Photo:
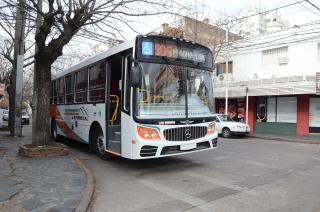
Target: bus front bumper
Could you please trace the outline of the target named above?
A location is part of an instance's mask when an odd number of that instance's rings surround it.
[[[156,143],[157,142],[142,142],[136,150],[134,155],[133,155],[132,159],[143,159],[163,157],[178,155],[185,154],[202,151],[209,150],[217,148],[218,144],[218,140],[217,136],[209,138],[204,138],[193,141],[173,142],[167,142],[169,141],[162,142],[160,141]]]

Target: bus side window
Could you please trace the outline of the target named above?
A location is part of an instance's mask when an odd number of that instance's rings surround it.
[[[87,94],[86,96],[87,86],[87,69],[83,69],[83,70],[76,72],[75,79],[75,102],[79,103],[86,102]]]
[[[73,103],[74,96],[73,92],[75,91],[73,90],[74,84],[73,75],[72,74],[65,77],[66,91],[66,103]]]
[[[57,104],[57,81],[55,81],[57,80],[53,81],[53,86],[52,87],[53,91],[52,100],[53,98],[52,104]]]
[[[64,77],[63,77],[59,79],[58,82],[58,104],[64,104],[65,96],[65,86]]]
[[[127,55],[124,59],[124,89],[123,108],[125,111],[130,112],[130,99],[131,93],[130,78],[132,62],[131,59],[131,55]]]
[[[89,101],[95,102],[100,101],[104,101],[105,97],[105,92],[106,72],[106,64],[107,63],[103,62],[89,68]]]

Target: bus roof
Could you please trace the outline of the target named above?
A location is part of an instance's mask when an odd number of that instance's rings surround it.
[[[130,48],[134,47],[136,36],[134,39],[126,41],[118,45],[100,53],[89,57],[77,64],[55,75],[52,75],[52,80],[53,80],[72,72],[76,70],[78,70],[89,65],[99,61],[103,59],[118,53]]]
[[[207,49],[210,51],[212,51],[207,47],[198,43],[192,42],[184,39],[166,36],[158,35],[146,35],[148,36],[137,35],[134,39],[126,41],[118,45],[100,53],[89,57],[77,64],[55,75],[52,75],[52,80],[59,78],[72,72],[95,63],[106,58],[123,51],[134,47],[135,45],[136,39],[139,37],[162,38],[166,38],[177,39],[186,42],[190,42],[197,45]]]

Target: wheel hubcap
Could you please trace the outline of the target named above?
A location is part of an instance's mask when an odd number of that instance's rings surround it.
[[[224,130],[224,136],[228,136],[229,134],[227,130]]]

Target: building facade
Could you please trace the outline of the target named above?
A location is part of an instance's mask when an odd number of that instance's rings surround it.
[[[232,116],[241,120],[245,119],[246,115],[243,111],[243,104],[248,98],[248,104],[244,106],[248,108],[248,122],[253,132],[260,133],[285,134],[307,135],[310,133],[320,133],[320,97],[317,92],[318,81],[316,76],[320,69],[320,22],[316,22],[285,30],[235,42],[228,49],[224,49],[226,55],[230,55],[230,63],[232,72],[227,75],[225,70],[216,71],[218,74],[215,80],[215,86],[216,108],[217,112],[224,113],[226,90],[229,96],[228,113]],[[216,67],[223,67],[224,62],[223,57]]]

